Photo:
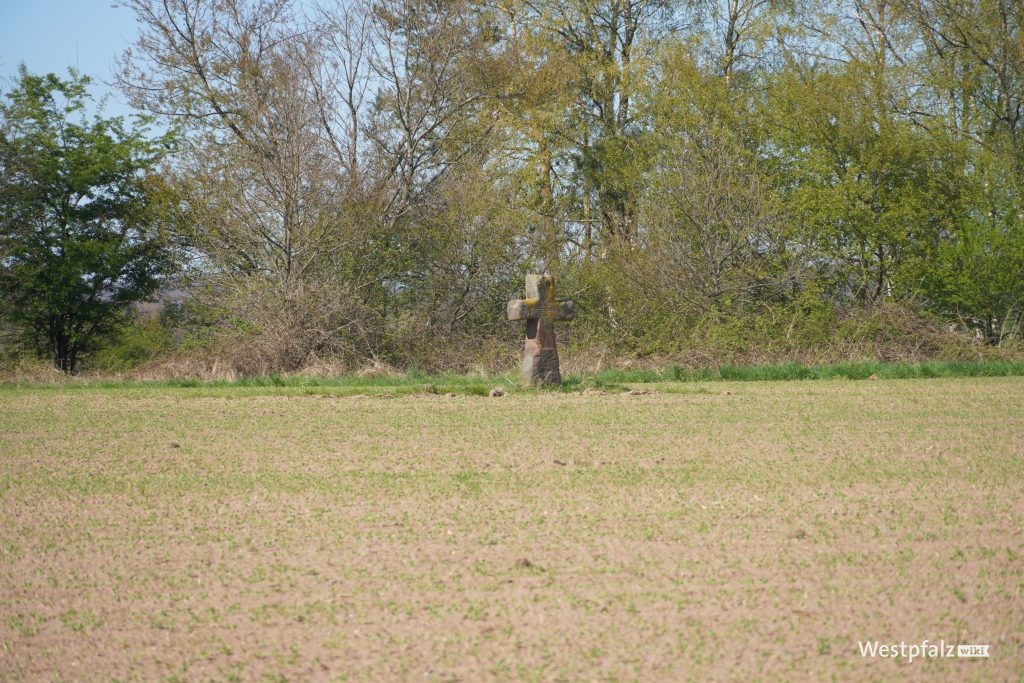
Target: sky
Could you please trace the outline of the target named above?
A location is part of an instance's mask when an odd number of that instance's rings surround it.
[[[138,34],[133,12],[111,0],[0,0],[0,90],[7,93],[16,77],[19,63],[24,62],[31,72],[39,74],[50,72],[66,77],[68,67],[73,66],[94,79],[90,91],[97,99],[109,93],[110,99],[104,112],[108,115],[123,115],[131,113],[112,83],[112,70],[116,55],[130,45]]]

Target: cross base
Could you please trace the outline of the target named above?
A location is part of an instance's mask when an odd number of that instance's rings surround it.
[[[561,379],[558,354],[555,342],[553,326],[547,325],[538,325],[538,321],[529,321],[528,326],[527,337],[524,346],[521,369],[521,380],[524,384],[535,386],[561,384]],[[537,332],[532,339],[529,331],[531,327],[548,328],[549,334],[542,335]]]

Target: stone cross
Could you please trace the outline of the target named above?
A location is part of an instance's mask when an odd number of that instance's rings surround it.
[[[576,316],[575,304],[571,301],[559,301],[554,298],[554,276],[530,274],[526,276],[526,299],[509,301],[507,311],[508,320],[527,320],[526,339],[523,352],[521,376],[523,383],[530,385],[557,384],[561,382],[554,327],[554,320],[570,320]]]

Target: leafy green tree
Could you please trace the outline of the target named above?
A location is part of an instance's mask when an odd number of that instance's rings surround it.
[[[981,336],[988,344],[997,345],[1020,335],[1024,316],[1024,231],[1021,220],[1021,198],[1014,179],[1015,160],[1006,156],[981,153],[973,155],[963,163],[973,170],[962,182],[964,186],[955,223],[930,250],[929,257],[918,264],[916,295],[921,302],[936,313]]]
[[[774,125],[773,145],[788,216],[802,223],[806,242],[815,244],[834,284],[834,301],[868,305],[905,297],[914,289],[913,278],[922,249],[938,240],[950,227],[955,188],[943,163],[945,150],[905,118],[895,115],[888,103],[896,97],[896,77],[877,86],[882,94],[873,90],[881,66],[852,59],[845,64],[789,72],[776,77],[765,117]]]
[[[22,65],[17,83],[0,106],[0,314],[16,327],[41,356],[49,356],[57,369],[74,374],[82,357],[116,326],[132,303],[151,296],[170,262],[171,247],[160,231],[161,191],[156,167],[167,148],[168,138],[147,139],[144,124],[127,128],[122,118],[86,117],[89,78],[70,70],[69,81],[52,74],[35,76]]]

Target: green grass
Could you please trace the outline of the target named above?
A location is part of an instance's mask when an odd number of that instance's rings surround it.
[[[608,370],[593,374],[567,374],[559,391],[579,391],[585,389],[620,390],[629,384],[673,382],[747,381],[781,381],[842,379],[855,380],[1024,376],[1024,361],[929,361],[917,363],[888,363],[869,361],[810,366],[794,363],[753,366],[726,365],[712,368],[691,369],[675,366],[660,370]],[[493,386],[508,390],[521,390],[514,372],[488,376],[470,376],[451,373],[430,375],[412,372],[403,374],[373,377],[350,375],[330,377],[314,377],[294,375],[274,375],[247,377],[234,380],[200,380],[195,378],[143,381],[78,378],[56,383],[0,382],[0,391],[22,388],[69,390],[79,388],[99,389],[166,388],[215,389],[282,389],[286,395],[317,394],[350,395],[362,393],[404,395],[419,393],[447,393],[485,395]]]
[[[242,391],[239,395],[262,393],[267,389],[281,389],[280,393],[293,395],[312,394],[350,395],[363,394],[391,394],[395,396],[419,393],[441,394],[449,392],[474,395],[486,395],[491,388],[498,386],[508,389],[514,388],[512,374],[484,377],[452,374],[426,375],[408,373],[399,375],[368,377],[349,375],[333,377],[314,377],[294,375],[273,375],[246,377],[234,380],[204,380],[192,378],[141,381],[82,378],[72,378],[65,382],[36,383],[20,382],[0,382],[0,391],[26,388],[63,390],[88,389],[228,389],[255,390],[250,392]]]
[[[1024,362],[996,361],[929,361],[917,363],[890,363],[865,361],[811,366],[793,363],[753,366],[735,366],[727,365],[714,368],[690,369],[674,366],[664,370],[608,370],[589,378],[593,383],[634,383],[732,381],[782,381],[840,379],[862,380],[874,377],[880,379],[905,379],[1018,376],[1024,375]],[[568,383],[584,383],[589,379],[581,376],[571,376]]]

